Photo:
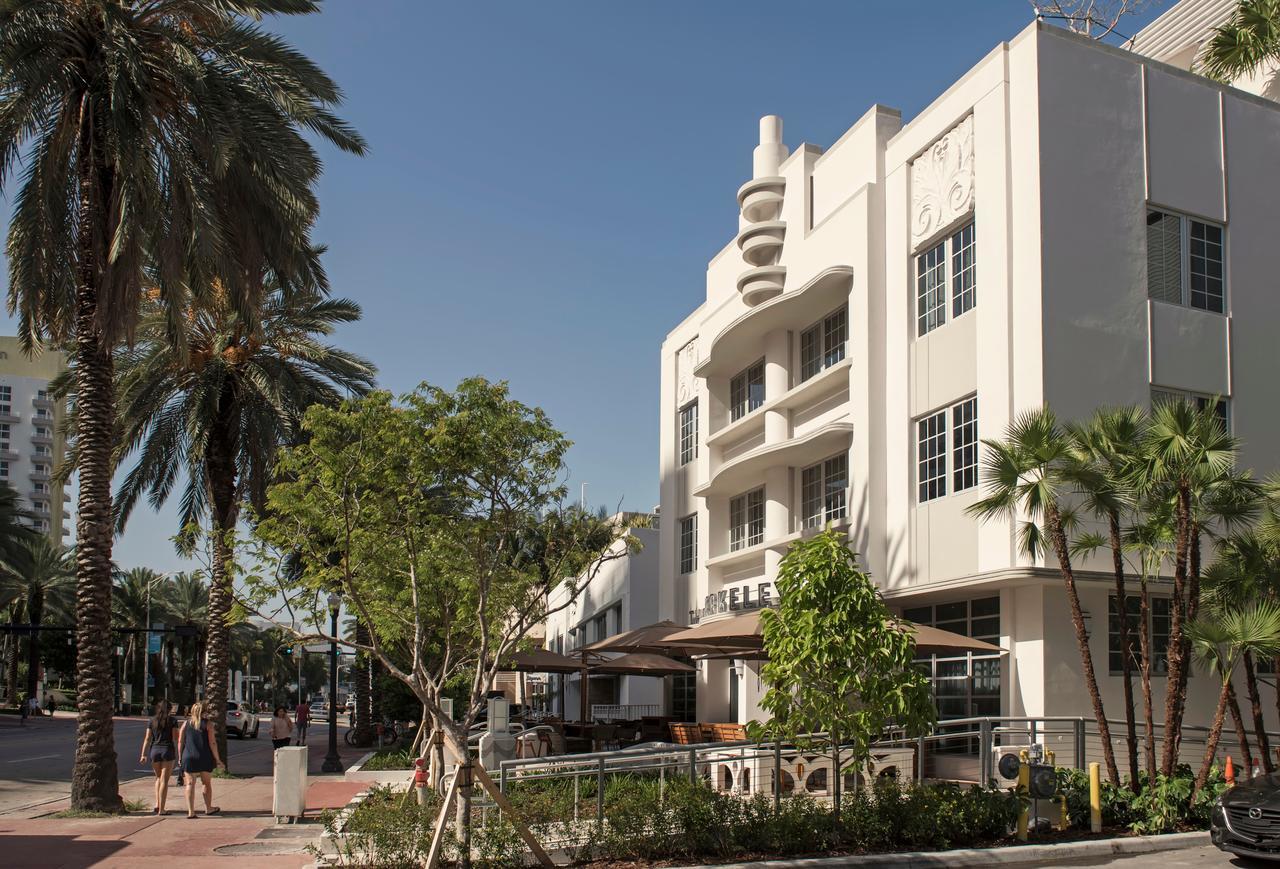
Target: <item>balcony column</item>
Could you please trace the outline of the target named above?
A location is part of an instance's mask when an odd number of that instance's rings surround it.
[[[790,485],[791,475],[787,466],[774,466],[765,472],[765,530],[764,537],[766,541],[774,540],[791,532]],[[777,554],[770,551],[765,553],[766,567],[768,569],[770,556]]]
[[[767,334],[764,341],[765,357],[765,402],[769,403],[784,395],[790,387],[789,368],[790,357],[789,334],[786,330],[776,330]],[[782,443],[790,437],[789,417],[787,411],[770,409],[765,411],[764,429],[765,443],[770,444]]]

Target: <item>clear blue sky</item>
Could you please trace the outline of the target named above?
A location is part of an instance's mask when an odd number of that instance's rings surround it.
[[[645,511],[657,503],[659,349],[663,336],[703,298],[706,261],[737,231],[735,191],[749,176],[759,116],[781,114],[788,145],[833,143],[873,102],[897,107],[908,120],[992,48],[1032,21],[1027,0],[784,2],[725,0],[621,2],[424,2],[420,0],[328,0],[321,16],[268,23],[333,74],[347,94],[343,113],[371,142],[364,160],[327,152],[317,239],[329,246],[327,265],[335,292],[361,302],[364,321],[339,333],[338,342],[375,360],[383,387],[402,392],[425,380],[448,387],[472,373],[509,381],[515,397],[543,407],[575,443],[569,457],[572,494],[586,481],[589,502]],[[120,565],[181,566],[169,542],[177,522],[171,508],[158,515],[139,509],[116,550]],[[1125,33],[1136,31],[1158,8],[1126,22]],[[7,218],[13,191],[6,191],[0,222]]]

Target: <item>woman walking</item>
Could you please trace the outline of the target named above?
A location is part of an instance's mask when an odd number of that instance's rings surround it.
[[[188,720],[184,723],[178,735],[178,751],[187,776],[186,787],[187,818],[192,820],[197,816],[195,809],[195,785],[198,777],[203,786],[203,797],[206,815],[216,815],[221,809],[212,805],[212,792],[211,771],[224,765],[218,755],[218,748],[213,725],[206,719],[204,702],[192,703]]]
[[[178,741],[178,724],[171,714],[168,702],[161,699],[155,706],[142,745],[140,762],[145,763],[149,760],[156,778],[155,787],[155,806],[152,812],[157,815],[167,815],[166,805],[169,780],[176,757],[175,745]]]
[[[286,707],[282,705],[274,709],[270,732],[273,748],[277,749],[288,746],[293,728],[293,724],[288,715]]]

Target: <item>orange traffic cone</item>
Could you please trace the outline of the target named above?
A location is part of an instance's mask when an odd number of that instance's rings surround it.
[[[1228,786],[1235,786],[1235,775],[1233,762],[1230,756],[1227,756],[1225,763],[1224,776]]]

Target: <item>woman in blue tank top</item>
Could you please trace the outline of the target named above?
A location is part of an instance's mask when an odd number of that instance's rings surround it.
[[[192,705],[189,717],[178,734],[179,753],[186,775],[186,799],[189,819],[195,818],[195,788],[197,777],[202,782],[206,816],[217,814],[221,809],[212,805],[212,783],[210,773],[217,767],[224,766],[219,756],[214,727],[206,717],[205,703],[197,702]]]

